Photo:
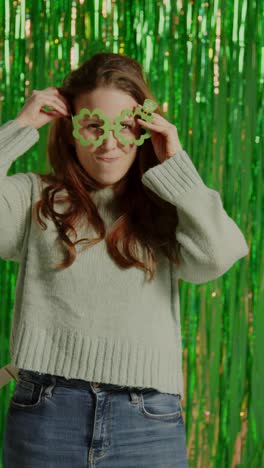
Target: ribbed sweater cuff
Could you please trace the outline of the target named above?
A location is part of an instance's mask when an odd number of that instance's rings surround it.
[[[192,161],[188,155],[184,150],[179,150],[176,154],[163,162],[147,170],[142,177],[142,182],[150,189],[159,195],[162,193],[162,197],[173,204],[175,203],[175,199],[179,199],[180,196],[189,193],[195,188],[203,188],[208,190]]]
[[[4,124],[0,128],[0,151],[5,155],[5,159],[4,164],[6,167],[7,161],[11,162],[21,155],[25,153],[34,143],[38,141],[40,136],[38,131],[36,128],[29,126],[23,126],[16,120],[10,120]],[[1,159],[0,161],[0,168],[1,166]]]

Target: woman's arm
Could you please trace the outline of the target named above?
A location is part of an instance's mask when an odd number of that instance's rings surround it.
[[[179,220],[175,235],[177,240],[180,244],[180,259],[181,265],[178,271],[178,278],[191,283],[199,284],[218,278],[230,269],[236,261],[248,255],[249,248],[243,234],[236,223],[227,213],[223,207],[221,197],[219,193],[205,185],[187,153],[181,148],[176,154],[163,162],[147,170],[142,178],[142,183],[163,199],[169,202],[177,208]]]
[[[23,154],[39,140],[39,131],[31,126],[22,126],[17,120],[10,120],[0,127],[0,257],[4,259],[19,262],[25,233],[27,224],[29,221],[31,213],[31,201],[32,183],[31,176],[26,173],[19,173],[7,177],[7,173],[13,161]]]

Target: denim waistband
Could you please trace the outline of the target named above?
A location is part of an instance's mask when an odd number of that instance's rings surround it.
[[[46,385],[55,384],[59,386],[63,386],[72,387],[80,389],[90,389],[89,381],[81,379],[71,378],[68,379],[62,376],[55,375],[24,369],[19,369],[18,374],[18,378],[24,378],[32,382]],[[123,386],[115,384],[105,383],[100,383],[100,389],[107,390],[133,389],[137,389],[140,391],[145,391],[156,390],[151,387]],[[91,381],[90,381],[90,383],[96,383]]]

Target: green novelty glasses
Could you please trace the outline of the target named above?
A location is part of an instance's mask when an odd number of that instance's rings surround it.
[[[112,126],[108,117],[104,114],[100,108],[96,108],[92,111],[86,108],[81,109],[78,115],[72,116],[73,128],[73,136],[80,141],[81,144],[85,146],[89,145],[100,146],[108,136],[110,131],[113,130],[115,136],[123,145],[134,144],[138,146],[143,144],[146,139],[151,137],[151,133],[149,129],[144,128],[139,124],[137,122],[135,117],[138,116],[143,120],[147,122],[152,122],[153,118],[152,112],[159,106],[155,102],[149,99],[145,99],[143,107],[137,107],[134,111],[130,109],[124,109],[118,117],[114,121]]]

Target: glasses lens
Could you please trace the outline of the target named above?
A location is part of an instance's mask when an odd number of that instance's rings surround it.
[[[119,134],[123,137],[130,143],[134,143],[135,140],[139,139],[141,134],[145,132],[137,121],[137,116],[133,116],[128,114],[120,121],[121,129],[119,130]]]
[[[104,125],[104,121],[101,119],[95,114],[91,117],[87,115],[82,118],[83,119],[78,120],[78,124],[82,127],[79,130],[79,134],[87,141],[97,141],[102,134],[103,136],[104,130],[102,127]]]

